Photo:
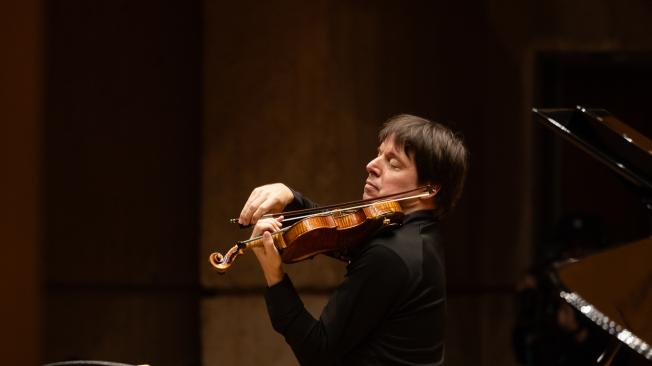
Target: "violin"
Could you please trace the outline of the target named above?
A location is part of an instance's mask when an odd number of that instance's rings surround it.
[[[285,221],[297,221],[291,225],[271,234],[274,244],[278,250],[283,263],[289,264],[309,259],[318,254],[324,254],[347,261],[349,252],[354,249],[367,238],[385,228],[399,225],[404,216],[399,201],[426,196],[436,192],[433,186],[428,185],[414,189],[368,200],[363,200],[327,206],[319,208],[268,214],[262,217],[275,217],[279,215],[286,217]],[[223,274],[232,266],[236,257],[241,254],[247,249],[263,246],[262,235],[247,240],[239,241],[224,255],[218,252],[211,253],[208,260],[218,273]],[[405,195],[417,191],[424,191],[421,193],[405,197]],[[237,223],[237,219],[231,219],[230,223]],[[388,199],[397,196],[401,198],[393,199]]]

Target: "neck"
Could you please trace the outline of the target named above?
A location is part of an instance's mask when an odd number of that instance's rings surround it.
[[[401,202],[401,205],[405,214],[409,214],[417,211],[430,210],[435,210],[435,205],[430,199],[425,202],[422,199],[416,198],[414,199],[406,200]]]

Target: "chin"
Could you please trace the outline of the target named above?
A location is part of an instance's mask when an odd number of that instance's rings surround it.
[[[372,199],[379,197],[377,193],[369,193],[366,191],[364,191],[362,197],[363,200]]]

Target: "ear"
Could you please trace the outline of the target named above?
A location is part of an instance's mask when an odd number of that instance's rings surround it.
[[[441,188],[441,185],[439,184],[432,184],[432,183],[428,185],[430,194],[429,194],[426,196],[421,197],[418,199],[427,200],[431,200],[437,195]]]

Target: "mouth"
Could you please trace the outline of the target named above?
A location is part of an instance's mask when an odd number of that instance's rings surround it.
[[[368,180],[365,182],[364,191],[367,193],[378,192],[379,190],[377,186]]]

